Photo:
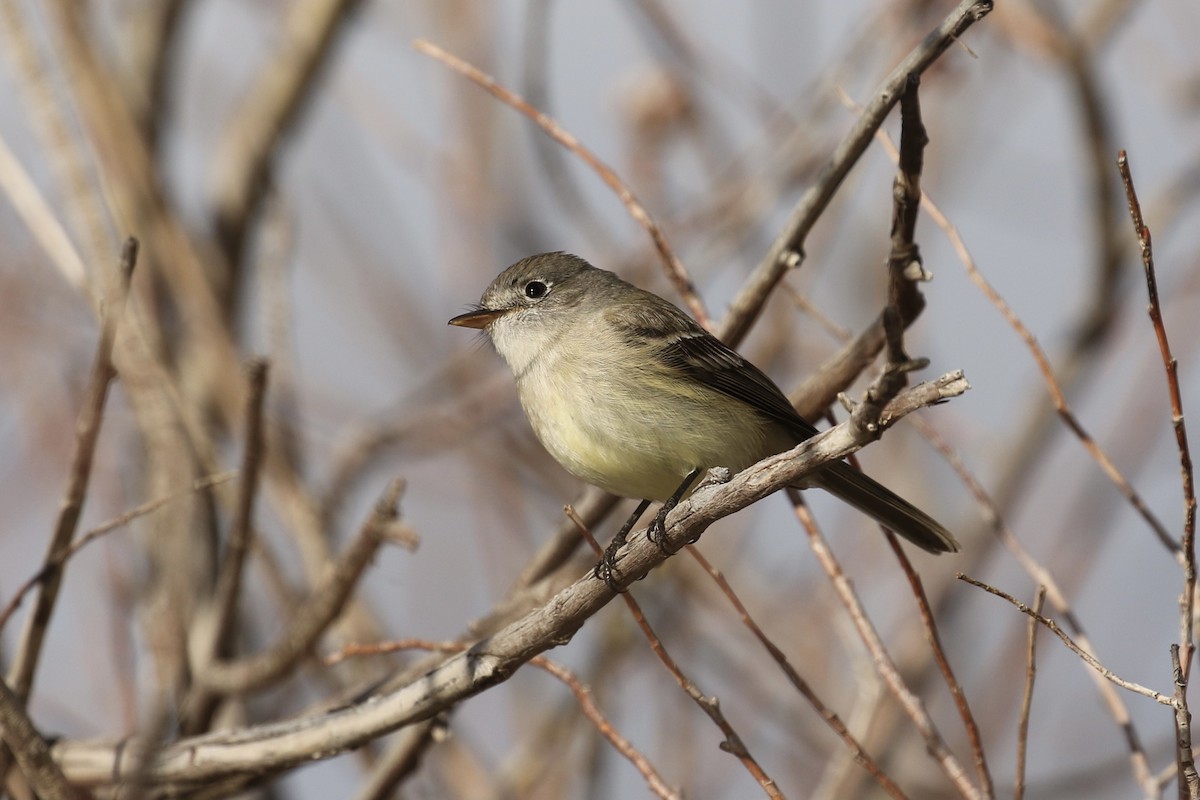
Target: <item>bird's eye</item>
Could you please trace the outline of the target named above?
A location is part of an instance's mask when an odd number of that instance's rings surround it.
[[[524,290],[526,297],[533,299],[541,299],[548,293],[549,288],[545,282],[534,280],[525,285]]]

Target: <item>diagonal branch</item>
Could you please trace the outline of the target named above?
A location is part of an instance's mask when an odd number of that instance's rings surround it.
[[[123,313],[132,274],[137,260],[138,241],[130,236],[122,249],[118,287],[103,318],[100,336],[76,430],[76,444],[69,475],[67,488],[45,556],[42,586],[23,632],[8,680],[14,693],[23,701],[28,699],[44,639],[61,585],[64,568],[63,557],[74,537],[86,496],[109,388],[115,373],[112,356],[118,323]]]
[[[503,681],[534,656],[570,640],[585,622],[614,598],[613,590],[589,570],[578,580],[529,613],[390,692],[333,711],[236,731],[226,731],[185,739],[163,748],[143,775],[157,784],[171,785],[285,767],[359,747],[377,736],[431,717]],[[703,487],[672,511],[662,543],[669,551],[697,538],[713,523],[853,452],[876,437],[848,420],[806,441],[791,451],[773,456],[739,473],[727,483]],[[125,778],[133,763],[122,748],[109,743],[63,741],[56,744],[53,753],[70,780],[89,785],[107,785]],[[887,408],[878,426],[885,429],[909,412],[961,394],[969,387],[960,373],[952,373],[936,381],[922,384],[900,394]],[[620,589],[643,576],[669,556],[641,532],[618,553],[614,581]]]
[[[836,150],[814,184],[798,203],[784,229],[773,243],[765,257],[743,286],[718,329],[718,336],[732,347],[740,343],[761,312],[770,294],[789,270],[803,261],[805,240],[846,176],[868,146],[873,135],[899,99],[911,75],[920,75],[969,28],[992,10],[992,0],[963,0],[886,78],[849,133]]]

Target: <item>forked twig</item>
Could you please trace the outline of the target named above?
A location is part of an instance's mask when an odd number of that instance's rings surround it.
[[[845,744],[858,764],[863,767],[889,796],[895,798],[905,798],[903,791],[868,753],[835,711],[828,707],[793,666],[782,651],[765,633],[752,617],[721,571],[711,564],[695,545],[687,545],[685,549],[714,581],[733,606],[743,624],[769,653],[792,685],[813,707],[826,723]]]

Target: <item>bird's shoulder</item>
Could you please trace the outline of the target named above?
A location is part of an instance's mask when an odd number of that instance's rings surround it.
[[[645,346],[650,342],[656,343],[650,350],[662,365],[700,383],[747,404],[757,412],[784,426],[800,439],[813,435],[816,430],[798,415],[786,397],[773,381],[754,365],[700,326],[680,309],[656,295],[645,293],[643,300],[617,304],[605,310],[606,322],[632,345]]]

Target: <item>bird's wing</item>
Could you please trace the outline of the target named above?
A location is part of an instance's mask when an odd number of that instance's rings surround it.
[[[672,305],[652,295],[660,302],[622,305],[608,312],[610,322],[632,341],[658,339],[662,345],[655,350],[662,364],[681,373],[695,381],[745,403],[757,412],[783,426],[801,440],[815,435],[818,431],[800,416],[779,388],[760,370],[718,339],[701,328],[688,316]]]

